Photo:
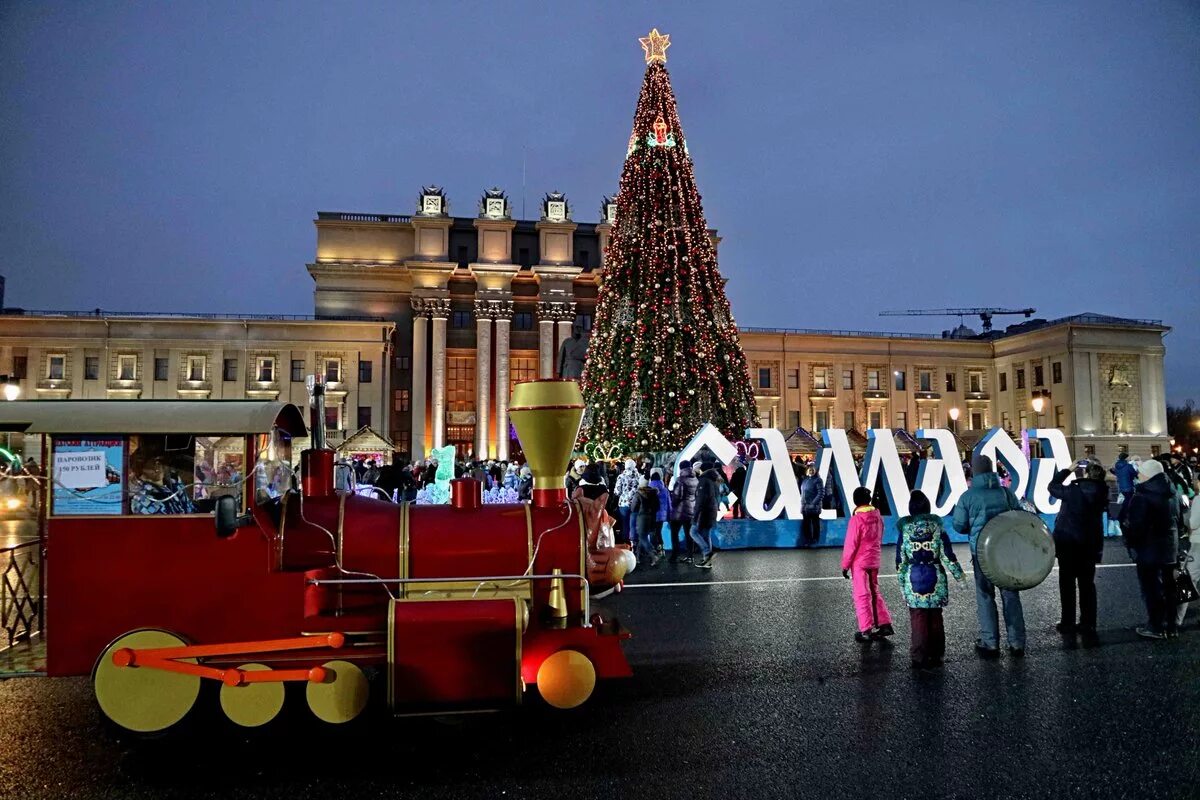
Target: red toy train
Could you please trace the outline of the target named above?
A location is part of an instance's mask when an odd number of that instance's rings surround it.
[[[333,490],[333,451],[324,448],[319,421],[301,461],[301,492],[271,479],[273,466],[287,463],[279,450],[306,431],[298,408],[280,403],[100,402],[9,403],[1,412],[13,427],[46,434],[43,463],[55,465],[46,524],[48,669],[53,676],[91,673],[99,706],[111,721],[134,732],[159,732],[182,720],[196,704],[203,680],[220,682],[220,705],[232,722],[252,728],[269,722],[283,709],[285,682],[301,682],[314,715],[334,724],[356,718],[374,696],[398,715],[490,709],[520,703],[529,684],[551,705],[568,709],[588,699],[597,679],[631,675],[619,642],[628,635],[590,610],[590,593],[620,585],[630,561],[627,551],[597,546],[603,511],[599,501],[567,500],[561,484],[584,407],[575,381],[533,381],[516,386],[510,411],[536,481],[531,505],[481,505],[477,481],[456,481],[452,505],[397,504]],[[84,486],[99,452],[106,453],[109,480],[99,488]],[[194,486],[179,475],[179,458],[190,454]]]

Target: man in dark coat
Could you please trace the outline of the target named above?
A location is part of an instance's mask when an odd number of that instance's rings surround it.
[[[820,537],[821,528],[820,521],[820,516],[825,495],[825,486],[814,467],[808,467],[807,474],[800,487],[801,495],[801,509],[802,513],[801,538],[802,543],[808,546],[814,545]]]
[[[744,491],[747,470],[744,464],[739,460],[738,464],[731,477],[729,483],[731,492],[737,497],[732,506],[732,515],[734,519],[741,519],[745,517],[744,505],[742,496]]]
[[[1148,459],[1139,466],[1138,479],[1132,494],[1122,506],[1120,518],[1126,544],[1136,565],[1137,573],[1148,615],[1147,625],[1138,627],[1135,632],[1144,638],[1157,639],[1173,638],[1178,635],[1175,596],[1176,591],[1174,571],[1177,563],[1181,520],[1180,504],[1160,462]]]
[[[1050,495],[1062,501],[1056,518],[1053,536],[1060,569],[1059,576],[1061,607],[1061,620],[1056,627],[1064,636],[1073,636],[1077,631],[1086,646],[1097,645],[1095,569],[1102,559],[1105,514],[1108,503],[1108,488],[1105,482],[1103,467],[1093,462],[1088,464],[1084,475],[1068,486],[1064,484],[1071,470],[1061,470],[1054,477],[1048,488]],[[1076,589],[1078,585],[1079,621],[1076,625]]]
[[[715,553],[711,539],[712,533],[719,515],[721,485],[723,478],[718,468],[710,462],[704,462],[696,493],[696,509],[695,526],[692,533],[692,538],[700,547],[701,552],[699,560],[694,561],[694,566],[710,570]]]
[[[1122,497],[1121,502],[1127,502],[1134,490],[1134,483],[1138,471],[1136,466],[1130,462],[1128,453],[1121,452],[1116,463],[1109,471],[1117,477],[1118,490]]]

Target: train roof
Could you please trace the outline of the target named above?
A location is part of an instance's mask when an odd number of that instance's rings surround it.
[[[19,400],[0,402],[0,431],[51,434],[162,434],[178,433],[240,435],[268,433],[275,427],[294,437],[308,435],[301,410],[292,403],[233,400],[207,400],[181,401],[159,400]]]

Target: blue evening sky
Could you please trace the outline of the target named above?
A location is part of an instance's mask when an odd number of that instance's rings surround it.
[[[313,257],[316,210],[411,213],[421,183],[446,185],[455,214],[472,214],[482,189],[498,183],[521,205],[522,157],[526,154],[529,217],[544,190],[565,190],[580,220],[595,221],[601,196],[616,189],[644,65],[637,39],[655,25],[673,38],[668,61],[709,222],[723,234],[721,261],[737,319],[742,325],[940,331],[957,319],[879,319],[883,308],[1032,304],[1046,318],[1085,311],[1159,319],[1168,323],[1168,398],[1200,397],[1200,5],[1181,2],[726,2],[408,3],[254,2],[7,2],[0,4],[0,237],[10,305],[34,308],[312,313],[312,286],[303,265]]]

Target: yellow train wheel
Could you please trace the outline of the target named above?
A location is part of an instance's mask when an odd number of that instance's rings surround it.
[[[121,648],[142,649],[187,646],[187,642],[172,633],[159,630],[140,630],[125,634],[108,646],[98,659],[93,672],[93,688],[101,710],[116,725],[136,733],[152,733],[164,730],[182,720],[194,705],[200,690],[201,678],[152,668],[132,666],[118,667],[113,663],[112,654]],[[184,660],[196,664],[195,658]]]
[[[306,687],[307,702],[314,715],[326,722],[336,724],[345,723],[357,717],[367,705],[369,689],[367,677],[357,665],[343,660],[333,660],[322,665],[326,672],[324,682],[309,682]]]
[[[285,692],[284,682],[280,681],[247,683],[237,686],[222,684],[220,691],[220,706],[230,720],[241,726],[250,728],[262,726],[274,719],[283,708]],[[270,667],[258,663],[243,664],[238,669],[244,672],[269,671]]]
[[[568,709],[579,706],[589,698],[594,690],[596,682],[596,672],[593,664],[587,657],[578,651],[568,649],[556,652],[543,661],[537,672],[537,684],[538,690],[544,700],[555,708]]]

